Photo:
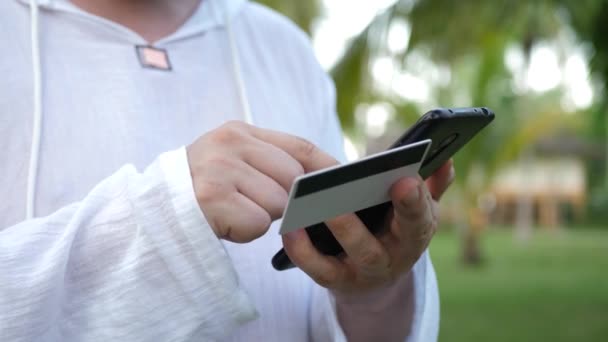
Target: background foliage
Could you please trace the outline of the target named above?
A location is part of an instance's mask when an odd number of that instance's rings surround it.
[[[442,341],[523,341],[527,340],[578,341],[602,341],[608,339],[608,299],[607,295],[608,219],[608,100],[605,95],[608,83],[608,0],[539,0],[533,1],[491,0],[398,0],[381,12],[350,40],[343,54],[330,70],[338,91],[337,107],[344,130],[357,145],[373,151],[373,141],[366,132],[365,122],[356,115],[363,105],[378,103],[390,107],[392,113],[382,146],[388,145],[392,135],[398,134],[431,107],[488,106],[498,114],[495,122],[457,154],[456,160],[457,180],[443,206],[457,206],[462,216],[454,225],[461,228],[442,232],[434,241],[431,250],[435,261],[442,295]],[[587,176],[587,205],[584,218],[552,234],[535,233],[525,242],[513,239],[513,227],[488,226],[488,220],[480,220],[479,194],[486,192],[500,170],[539,152],[540,141],[549,138],[558,142],[573,138],[580,148],[576,150],[557,149],[554,154],[573,155],[584,162]],[[525,76],[510,68],[509,54],[517,50],[522,56],[523,69],[531,68],[535,49],[551,45],[562,64],[575,48],[584,52],[594,94],[593,102],[589,106],[573,108],[565,107],[566,85],[539,92],[520,84]],[[430,101],[416,101],[389,89],[374,74],[374,65],[380,59],[389,60],[394,72],[406,72],[427,80],[430,88]],[[314,37],[316,23],[324,14],[322,1],[262,0],[261,2],[287,15]],[[404,24],[410,29],[408,45],[400,51],[391,50],[387,37],[395,23]],[[459,263],[463,256],[478,267],[466,267]]]

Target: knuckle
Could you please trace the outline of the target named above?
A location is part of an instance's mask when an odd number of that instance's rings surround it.
[[[229,145],[234,144],[239,142],[243,140],[245,129],[244,124],[237,121],[232,121],[223,125],[219,128],[210,133],[210,138],[214,143],[222,145]]]
[[[428,222],[430,218],[427,211],[425,207],[421,205],[417,205],[414,211],[413,209],[412,217],[413,221],[419,224],[425,224]]]
[[[215,168],[215,170],[219,170],[219,174],[225,174],[229,171],[233,171],[241,168],[241,161],[237,159],[223,156],[219,155],[215,155],[208,158],[206,162],[208,168]]]
[[[299,137],[297,137],[297,147],[300,154],[302,156],[308,159],[312,158],[317,152],[317,148],[316,145],[306,139]]]
[[[433,203],[431,207],[431,212],[433,220],[436,221],[436,225],[438,223],[441,216],[441,210],[440,206],[435,203]]]
[[[318,273],[310,276],[315,280],[316,283],[325,288],[335,287],[334,286],[337,281],[337,275],[334,273],[330,272],[327,272],[323,273]]]
[[[228,227],[224,226],[220,226],[223,231],[231,233],[232,240],[242,243],[246,243],[255,240],[267,232],[270,226],[272,221],[269,215],[262,208],[256,207],[240,207],[236,206],[232,209],[232,213],[228,213],[228,215],[233,217],[226,217],[226,222],[233,222]]]
[[[214,216],[209,215],[211,216],[206,217],[209,224],[219,238],[226,238],[230,235],[231,229],[232,228],[228,225],[224,224]]]
[[[431,224],[429,240],[433,237],[438,230],[438,223],[435,219]]]
[[[283,212],[285,208],[286,204],[288,200],[288,194],[284,189],[280,188],[272,191],[274,193],[270,195],[271,199],[271,216],[275,217],[280,216]]]
[[[432,237],[433,236],[436,229],[436,224],[431,220],[425,223],[422,230],[420,234],[420,240],[423,241],[429,241]]]
[[[437,217],[433,215],[431,215],[430,220],[430,229],[433,234],[438,230],[439,221]]]
[[[254,224],[253,222],[253,227],[258,229],[256,229],[256,230],[265,232],[271,224],[272,220],[268,213],[260,211],[260,212],[256,218]]]
[[[292,164],[294,165],[290,174],[291,182],[293,182],[296,178],[305,174],[305,172],[304,168],[301,164],[296,162]]]
[[[401,216],[406,222],[404,223],[417,223],[423,220],[425,216],[425,212],[418,206],[408,206],[403,208],[402,208],[400,217]]]
[[[249,126],[245,122],[237,120],[230,120],[221,126],[241,130],[245,129]]]
[[[203,205],[212,201],[225,199],[227,195],[231,192],[229,187],[225,184],[218,182],[205,180],[197,182],[195,189],[196,197],[199,203]]]
[[[423,251],[429,243],[433,236],[436,230],[436,223],[433,221],[426,221],[420,230],[419,230],[409,238],[415,243],[415,245],[419,247],[420,251]]]
[[[426,218],[427,205],[426,207],[426,199],[421,198],[414,202],[410,202],[406,200],[400,201],[399,209],[402,217],[407,220],[413,222],[420,222]]]
[[[278,179],[282,188],[286,193],[286,194],[290,191],[293,184],[298,177],[304,175],[305,171],[303,167],[300,163],[296,162],[292,162],[286,167],[282,170],[280,175],[276,175],[276,179]]]
[[[358,224],[357,220],[354,215],[344,215],[333,219],[333,224],[329,226],[331,231],[335,237],[339,240],[352,234],[353,230],[356,229],[357,224]]]
[[[247,215],[249,219],[249,225],[251,230],[258,231],[266,231],[270,225],[272,221],[272,219],[269,214],[265,209],[257,205],[252,207]],[[242,208],[235,208],[235,214],[238,214],[238,211],[243,210]]]
[[[250,237],[247,241],[251,241],[261,236],[268,231],[272,221],[270,216],[266,213],[262,214],[257,214],[260,216],[252,220],[251,225],[246,229],[250,229]]]
[[[372,266],[376,266],[380,265],[384,263],[384,253],[380,250],[376,248],[368,248],[366,251],[361,254],[360,261],[361,265],[369,267]]]
[[[215,229],[218,234],[219,238],[225,238],[232,239],[233,234],[236,229],[230,224],[221,220],[220,220],[215,217],[213,217],[212,219],[211,217],[209,224]]]

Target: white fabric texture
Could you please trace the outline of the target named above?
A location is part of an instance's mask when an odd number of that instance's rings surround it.
[[[281,246],[276,224],[261,238],[247,244],[232,244],[215,238],[195,200],[183,146],[225,122],[243,118],[224,25],[225,13],[232,17],[232,27],[238,47],[244,83],[256,125],[302,136],[343,160],[340,129],[336,118],[334,86],[315,60],[306,36],[281,16],[258,5],[237,0],[206,0],[180,30],[153,45],[167,50],[174,70],[167,72],[141,68],[133,46],[147,42],[125,27],[80,11],[65,0],[40,0],[40,47],[42,63],[43,112],[40,156],[35,206],[37,219],[24,221],[27,171],[32,128],[33,94],[28,1],[7,0],[0,2],[0,40],[5,53],[0,61],[0,188],[4,199],[0,205],[0,341],[344,341],[331,295],[298,270],[277,273],[270,265],[270,259]],[[436,341],[438,325],[438,294],[432,265],[426,253],[414,267],[413,318],[408,341]]]

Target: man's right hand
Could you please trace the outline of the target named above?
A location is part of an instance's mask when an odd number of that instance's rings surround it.
[[[272,221],[281,217],[288,199],[288,193],[295,178],[299,175],[338,164],[336,160],[305,139],[279,132],[260,128],[233,120],[202,136],[187,147],[187,155],[195,193],[201,209],[213,230],[218,237],[235,242],[248,242],[261,236],[267,231]]]

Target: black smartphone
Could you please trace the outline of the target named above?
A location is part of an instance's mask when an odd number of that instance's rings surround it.
[[[388,149],[428,139],[432,140],[431,146],[428,153],[419,170],[420,176],[424,179],[429,177],[461,148],[494,119],[495,115],[490,109],[483,107],[478,108],[443,108],[431,110],[425,114],[393,144]],[[320,222],[305,228],[314,246],[323,254],[338,256],[343,253],[343,249],[324,223]],[[390,201],[355,212],[372,233],[376,234],[381,233],[384,228],[388,211],[393,209]],[[281,249],[272,259],[272,266],[278,270],[284,270],[295,267],[283,249]]]

